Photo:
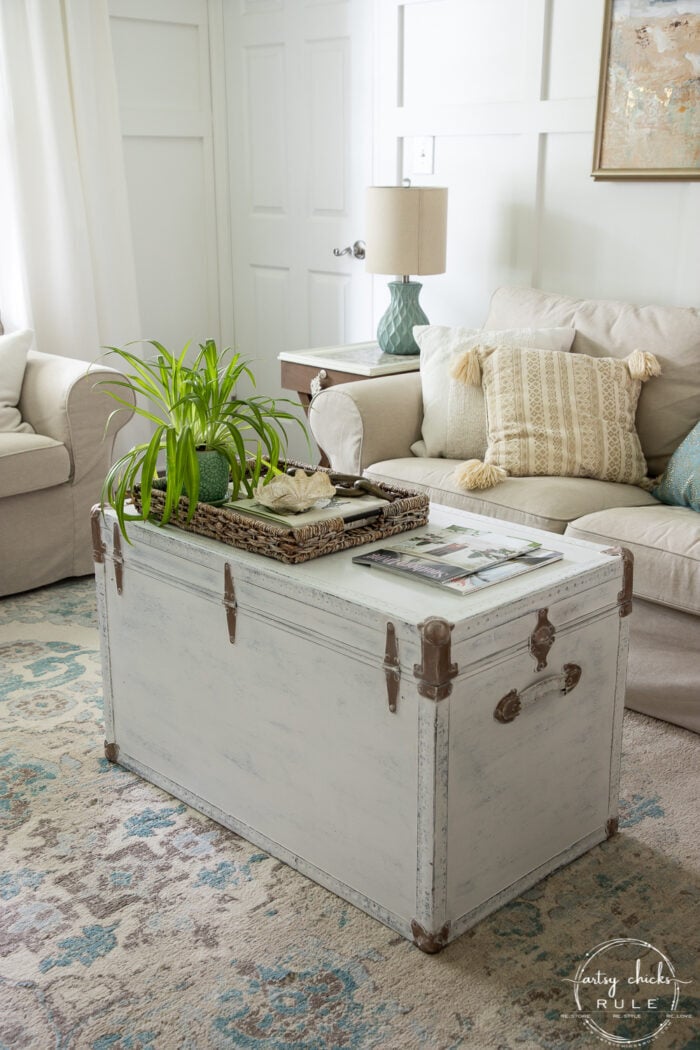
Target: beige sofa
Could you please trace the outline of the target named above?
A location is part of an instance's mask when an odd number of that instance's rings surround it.
[[[633,553],[635,606],[630,625],[631,636],[627,698],[627,706],[700,732],[700,514],[690,509],[663,505],[641,487],[582,478],[514,477],[488,490],[465,492],[453,480],[457,461],[439,458],[419,458],[410,449],[421,438],[422,398],[420,374],[411,373],[335,386],[319,392],[310,405],[310,423],[314,436],[336,470],[399,483],[427,492],[433,500],[451,506],[605,544],[626,547]],[[635,306],[607,301],[578,300],[526,288],[501,288],[494,294],[484,327],[493,330],[571,325],[577,330],[571,352],[623,358],[637,348],[657,355],[663,373],[643,386],[637,413],[637,428],[652,478],[662,473],[675,448],[700,418],[700,310]]]
[[[93,368],[86,362],[29,351],[18,408],[24,421],[32,425],[34,433],[0,431],[0,595],[7,595],[41,586],[65,578],[93,573],[90,509],[98,500],[103,479],[109,467],[115,434],[131,418],[127,410],[112,418],[106,433],[104,429],[116,404],[94,384],[116,374],[111,368]]]

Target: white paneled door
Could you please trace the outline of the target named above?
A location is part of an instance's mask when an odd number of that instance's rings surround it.
[[[259,390],[272,393],[279,389],[279,351],[367,340],[372,337],[372,279],[351,255],[334,256],[333,251],[364,237],[364,191],[372,176],[371,47],[371,0],[232,0],[223,7],[229,125],[229,155],[233,274],[237,344],[246,357],[254,358]]]
[[[139,297],[143,330],[132,337],[156,338],[175,350],[189,340],[195,345],[210,336],[230,343],[233,332],[225,104],[222,33],[222,0],[109,0],[110,23],[120,108]]]

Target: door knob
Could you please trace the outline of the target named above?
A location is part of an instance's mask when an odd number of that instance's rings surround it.
[[[352,246],[348,246],[342,249],[337,248],[333,249],[334,256],[339,257],[347,255],[351,255],[355,258],[361,260],[365,258],[365,253],[366,245],[364,241],[360,240],[356,240]]]

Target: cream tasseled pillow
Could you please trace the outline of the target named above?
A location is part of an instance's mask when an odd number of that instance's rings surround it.
[[[469,386],[453,378],[451,370],[464,352],[477,346],[490,347],[505,345],[563,351],[570,351],[576,330],[571,326],[545,329],[523,328],[494,331],[461,327],[429,325],[414,327],[413,334],[421,350],[420,368],[423,402],[422,440],[412,446],[411,450],[416,456],[461,459],[473,457],[481,458],[485,454],[487,442],[486,418],[483,394],[479,386]]]
[[[501,347],[493,350],[465,352],[457,368],[466,384],[482,383],[485,396],[488,430],[488,446],[483,462],[473,458],[456,470],[455,481],[465,489],[489,488],[508,476],[553,476],[584,477],[639,485],[646,475],[646,463],[635,427],[635,415],[642,382],[661,371],[654,355],[636,351],[625,360]]]

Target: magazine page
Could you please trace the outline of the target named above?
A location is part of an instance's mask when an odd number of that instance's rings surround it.
[[[541,547],[539,542],[492,531],[475,529],[457,525],[453,525],[443,528],[435,528],[418,537],[407,538],[392,546],[392,550],[422,558],[435,559],[460,571],[454,575],[477,572],[484,568],[524,554]]]
[[[387,505],[387,501],[370,495],[356,497],[335,496],[329,499],[318,500],[309,510],[297,513],[287,512],[276,512],[260,504],[253,497],[224,502],[223,506],[238,513],[292,528],[296,528],[340,517],[346,520],[372,515]]]
[[[539,549],[493,566],[481,572],[445,581],[443,586],[458,593],[467,594],[506,580],[511,579],[545,565],[553,563],[562,559],[563,555],[559,552],[539,547]]]

